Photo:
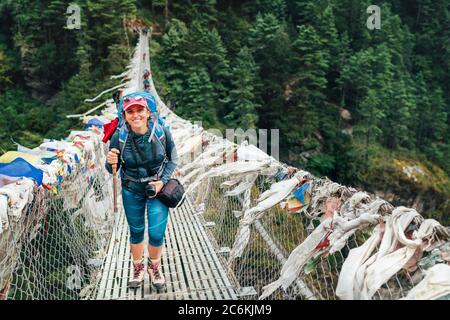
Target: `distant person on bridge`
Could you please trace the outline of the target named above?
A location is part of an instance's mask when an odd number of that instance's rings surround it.
[[[151,85],[149,80],[147,79],[146,78],[143,82],[144,87],[144,91],[146,92],[150,92],[151,88]]]
[[[145,79],[149,79],[150,74],[151,74],[149,70],[147,69],[145,69],[143,74],[143,78]]]
[[[165,280],[161,270],[161,257],[169,210],[156,196],[171,177],[177,165],[177,154],[175,146],[170,130],[159,122],[156,104],[154,97],[149,95],[152,99],[135,93],[124,96],[122,100],[122,115],[124,122],[117,129],[111,138],[110,149],[107,155],[106,169],[111,173],[113,164],[121,168],[122,194],[123,206],[129,226],[132,258],[134,267],[129,284],[130,287],[138,287],[142,284],[144,277],[144,250],[145,212],[147,207],[148,221],[148,250],[149,258],[147,268],[151,281],[155,288],[159,290],[165,286]]]

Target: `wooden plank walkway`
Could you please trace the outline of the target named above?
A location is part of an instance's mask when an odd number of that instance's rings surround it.
[[[167,291],[159,293],[151,286],[148,275],[146,272],[143,286],[138,289],[130,289],[127,285],[132,268],[129,244],[129,233],[124,212],[119,208],[117,227],[114,231],[109,245],[107,257],[103,266],[96,298],[102,300],[106,299],[159,300],[202,300],[217,299],[234,300],[238,299],[233,283],[228,277],[212,244],[208,238],[207,233],[188,198],[181,207],[170,211],[168,225],[165,236],[164,249],[162,259],[162,270],[166,280]]]

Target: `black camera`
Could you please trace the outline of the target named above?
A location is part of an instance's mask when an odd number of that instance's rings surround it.
[[[148,183],[151,182],[157,181],[159,180],[157,176],[155,175],[145,179],[146,181],[145,190],[145,194],[147,198],[154,198],[156,195],[156,189],[155,185]]]
[[[145,189],[145,194],[147,198],[154,198],[156,195],[156,187],[152,184],[146,184]]]

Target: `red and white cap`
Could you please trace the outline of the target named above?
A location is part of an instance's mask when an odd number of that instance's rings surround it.
[[[144,97],[136,95],[136,96],[125,97],[123,101],[123,111],[125,111],[131,107],[136,105],[148,108],[147,102],[146,101]]]

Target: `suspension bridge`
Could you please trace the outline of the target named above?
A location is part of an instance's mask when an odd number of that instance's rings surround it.
[[[201,127],[179,117],[160,100],[151,76],[151,91],[155,95],[160,113],[170,125],[179,155],[179,177],[187,191],[186,202],[170,212],[162,259],[163,272],[167,282],[167,289],[159,293],[151,287],[147,274],[141,289],[128,288],[127,283],[132,269],[129,244],[129,232],[118,192],[119,213],[114,214],[112,177],[103,167],[108,146],[101,142],[103,131],[94,121],[107,123],[116,116],[117,110],[112,99],[107,99],[87,113],[80,115],[86,125],[83,130],[72,132],[62,141],[49,140],[32,150],[19,145],[16,153],[9,154],[14,160],[0,168],[0,299],[200,299],[314,299],[450,299],[450,229],[431,219],[425,219],[413,208],[395,207],[382,199],[287,166],[252,145],[235,143],[212,134]],[[151,70],[148,35],[141,34],[129,66],[120,77],[125,94],[142,89],[142,76],[145,69]],[[8,165],[21,165],[22,175],[7,175]],[[89,101],[104,100],[105,91]]]

